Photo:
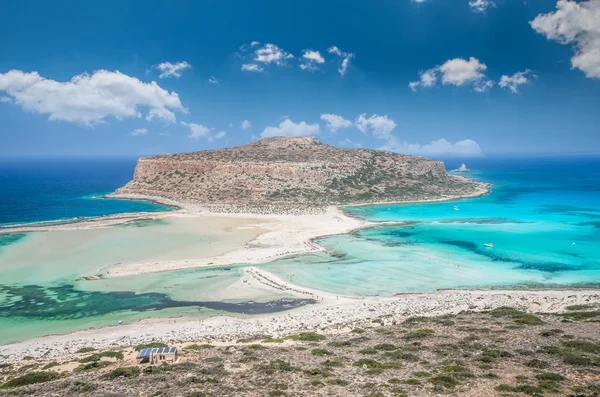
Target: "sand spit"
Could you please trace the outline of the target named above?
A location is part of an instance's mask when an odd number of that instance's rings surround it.
[[[280,258],[312,252],[323,251],[324,248],[313,242],[315,238],[324,236],[348,233],[357,229],[375,226],[382,224],[359,220],[347,216],[335,207],[329,207],[322,214],[314,215],[267,215],[245,214],[218,214],[225,219],[229,217],[241,217],[247,219],[256,219],[256,223],[251,226],[265,231],[244,246],[219,256],[182,261],[153,261],[112,265],[98,271],[108,277],[115,277],[129,275],[212,266],[218,266],[234,264],[257,264],[270,262]],[[202,217],[204,213],[196,213],[190,216]]]
[[[428,294],[407,294],[391,297],[369,297],[339,296],[291,284],[266,271],[253,267],[247,267],[235,290],[244,289],[271,290],[293,296],[314,298],[318,303],[306,306],[287,312],[249,317],[220,316],[202,320],[170,319],[141,321],[137,323],[76,332],[68,335],[49,336],[3,346],[0,356],[0,363],[19,361],[23,356],[44,357],[66,356],[83,347],[94,347],[100,349],[127,347],[151,341],[162,341],[173,344],[192,342],[232,343],[241,338],[247,338],[258,335],[269,335],[277,337],[310,330],[328,333],[347,333],[354,327],[373,326],[372,320],[385,316],[384,321],[401,321],[411,316],[437,316],[447,314],[456,314],[462,311],[481,311],[503,306],[513,307],[529,312],[555,313],[564,311],[565,306],[584,304],[600,304],[600,290],[536,290],[526,291],[446,290]],[[230,297],[235,300],[235,293]]]
[[[84,277],[88,276],[114,277],[202,267],[238,264],[261,264],[285,257],[325,250],[313,241],[317,237],[348,233],[358,229],[387,224],[399,224],[398,222],[376,223],[349,217],[336,207],[319,207],[311,208],[299,215],[300,207],[293,209],[278,207],[278,213],[273,213],[273,208],[265,209],[265,213],[249,212],[239,212],[245,208],[225,206],[211,207],[176,202],[166,199],[137,195],[120,195],[116,197],[126,199],[147,200],[179,208],[173,211],[154,213],[135,213],[121,214],[82,220],[71,223],[26,225],[3,228],[0,232],[26,232],[77,231],[91,229],[108,228],[142,219],[167,220],[186,218],[188,223],[197,221],[199,231],[203,230],[203,226],[209,218],[215,230],[227,229],[232,220],[243,220],[247,223],[230,231],[242,233],[247,229],[259,230],[260,234],[245,244],[230,248],[226,253],[213,256],[209,255],[163,260],[154,258],[146,260],[111,264],[95,269],[93,273],[80,275]]]

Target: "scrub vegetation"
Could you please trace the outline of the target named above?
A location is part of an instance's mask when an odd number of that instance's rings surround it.
[[[94,396],[255,396],[423,396],[442,395],[465,396],[559,396],[593,397],[600,395],[600,315],[565,315],[571,313],[598,313],[596,307],[578,307],[568,309],[565,314],[529,314],[510,307],[504,307],[481,313],[463,313],[435,318],[415,317],[403,321],[388,317],[372,318],[372,326],[333,334],[306,332],[279,338],[264,335],[246,338],[230,345],[197,343],[181,347],[178,361],[174,364],[152,365],[137,365],[134,358],[139,345],[120,351],[99,351],[87,349],[63,358],[33,359],[0,366],[0,396],[29,395]]]

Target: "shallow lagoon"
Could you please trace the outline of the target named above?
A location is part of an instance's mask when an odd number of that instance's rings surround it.
[[[396,293],[433,291],[442,288],[453,288],[582,285],[600,285],[600,159],[570,159],[493,161],[481,160],[481,169],[464,174],[494,184],[492,194],[477,198],[435,203],[369,206],[346,208],[349,214],[373,221],[405,221],[407,225],[363,230],[352,235],[323,238],[319,242],[330,250],[343,254],[341,258],[332,258],[326,255],[314,255],[282,260],[267,265],[268,270],[296,283],[337,293],[369,295],[391,295]],[[493,248],[484,247],[486,243],[494,244]]]

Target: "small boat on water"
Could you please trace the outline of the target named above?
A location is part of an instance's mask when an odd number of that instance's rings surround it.
[[[459,211],[460,210],[458,206],[454,206],[454,210],[457,211]]]
[[[491,243],[485,243],[484,245],[489,248],[493,248],[495,246]]]

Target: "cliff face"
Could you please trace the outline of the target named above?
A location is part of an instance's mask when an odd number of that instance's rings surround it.
[[[301,204],[311,206],[338,204],[379,202],[396,202],[473,195],[484,189],[483,185],[458,177],[447,175],[443,163],[416,157],[375,150],[359,149],[342,149],[323,144],[314,137],[276,138],[267,138],[245,145],[226,149],[149,157],[140,159],[135,170],[134,179],[125,186],[117,190],[116,194],[137,194],[171,199],[181,202],[204,204],[222,204],[260,206],[275,204]]]

